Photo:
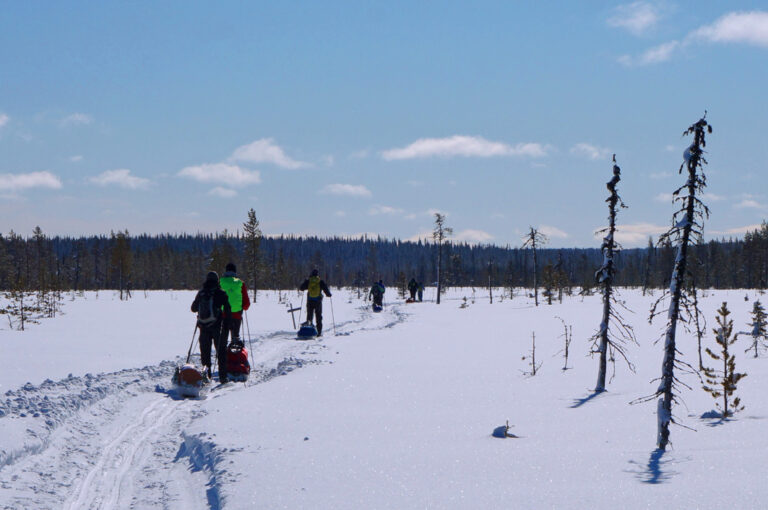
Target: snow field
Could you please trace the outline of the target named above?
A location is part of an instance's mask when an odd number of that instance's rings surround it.
[[[442,303],[403,304],[389,289],[383,312],[376,314],[342,290],[334,290],[335,336],[329,300],[324,302],[324,338],[296,342],[290,316],[275,293],[263,292],[248,315],[255,363],[249,383],[222,385],[200,400],[175,400],[169,389],[173,362],[188,349],[194,317],[189,309],[194,292],[137,293],[132,301],[119,302],[111,292],[65,302],[65,315],[33,326],[25,333],[0,330],[0,355],[18,369],[0,374],[5,396],[0,396],[0,508],[600,508],[717,508],[763,508],[768,502],[764,456],[768,442],[764,429],[768,408],[763,390],[768,382],[768,360],[743,353],[750,341],[744,337],[735,344],[738,371],[749,373],[737,390],[747,409],[726,423],[700,417],[715,407],[693,374],[682,377],[693,389],[681,391],[684,404],[673,408],[677,419],[698,432],[672,427],[672,449],[661,456],[654,452],[656,403],[629,405],[630,401],[654,392],[661,367],[664,314],[648,325],[648,308],[657,295],[643,297],[637,290],[622,290],[639,343],[626,349],[638,372],[633,375],[620,358],[607,392],[594,396],[598,359],[589,357],[590,337],[600,325],[601,297],[568,297],[564,303],[534,307],[531,299],[519,296],[489,304],[486,292],[452,288]],[[704,345],[712,347],[715,310],[727,300],[736,331],[746,331],[755,291],[708,291],[701,302],[708,325]],[[695,336],[678,329],[678,345],[685,361],[698,366]],[[562,371],[563,325],[556,315],[574,328],[568,370]],[[531,338],[536,333],[536,360],[543,363],[537,376],[527,376]],[[508,419],[518,439],[494,439],[490,434]],[[293,291],[289,298],[297,307],[300,297]]]

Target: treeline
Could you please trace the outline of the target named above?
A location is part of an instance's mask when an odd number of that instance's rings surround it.
[[[122,291],[198,288],[209,270],[222,272],[227,262],[233,261],[250,286],[260,289],[294,289],[312,268],[317,267],[328,283],[333,286],[364,287],[381,277],[390,287],[401,285],[413,277],[427,285],[434,284],[437,260],[436,245],[428,242],[408,242],[375,238],[264,237],[249,245],[245,236],[226,232],[215,234],[145,235],[131,236],[127,231],[81,238],[47,237],[39,227],[27,238],[13,232],[0,237],[0,289],[5,292],[70,291],[113,289]],[[768,225],[764,222],[760,228],[746,234],[743,240],[714,240],[692,248],[691,280],[698,288],[766,288],[768,284]],[[449,243],[443,246],[442,285],[450,286],[532,287],[534,279],[531,250],[518,247]],[[601,249],[550,249],[538,248],[538,283],[543,288],[592,288],[595,284],[595,272],[603,263]],[[667,288],[674,264],[674,248],[668,244],[657,247],[649,240],[649,247],[623,250],[615,256],[616,276],[614,285],[650,288]]]

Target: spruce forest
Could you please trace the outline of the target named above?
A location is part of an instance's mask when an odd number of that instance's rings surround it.
[[[0,289],[34,292],[44,290],[74,291],[108,289],[121,290],[196,289],[208,270],[222,272],[227,262],[234,262],[251,287],[259,289],[293,289],[315,266],[331,286],[363,287],[380,278],[390,287],[403,286],[412,277],[429,286],[436,284],[437,245],[424,241],[414,242],[374,238],[259,237],[254,256],[246,257],[247,236],[241,233],[141,235],[132,236],[126,231],[80,238],[47,236],[39,227],[29,237],[12,232],[0,237]],[[532,288],[535,275],[540,289],[589,292],[596,286],[595,273],[601,266],[603,258],[600,248],[537,249],[538,267],[534,276],[533,254],[529,248],[509,246],[477,245],[449,241],[443,245],[442,286]],[[750,288],[765,289],[768,284],[768,225],[764,222],[760,228],[739,239],[712,240],[692,247],[689,271],[698,288]],[[650,238],[648,247],[619,250],[614,259],[616,274],[613,285],[649,289],[668,287],[674,264],[675,250],[670,242],[656,247]]]

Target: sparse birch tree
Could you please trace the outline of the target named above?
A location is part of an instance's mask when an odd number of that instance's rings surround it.
[[[639,400],[651,400],[657,398],[657,447],[663,451],[669,443],[669,425],[675,422],[672,412],[672,403],[678,403],[677,387],[684,384],[675,375],[675,369],[695,371],[689,364],[677,359],[676,333],[678,323],[681,319],[681,311],[689,307],[690,301],[685,285],[689,246],[693,243],[701,240],[703,232],[703,222],[709,215],[709,210],[697,195],[701,195],[706,185],[706,178],[702,167],[707,163],[703,155],[706,144],[705,134],[713,131],[705,119],[706,114],[701,119],[684,131],[683,136],[694,135],[694,140],[684,152],[684,162],[680,165],[679,174],[687,170],[686,183],[673,193],[673,201],[681,204],[681,208],[673,214],[672,228],[660,237],[659,243],[672,242],[677,245],[677,254],[675,259],[668,292],[670,296],[664,345],[664,353],[660,383],[655,393],[649,397]],[[652,306],[650,320],[656,315],[657,306],[666,293]]]
[[[603,309],[602,318],[598,332],[593,337],[593,353],[599,354],[599,366],[597,382],[595,392],[605,391],[606,381],[606,370],[609,351],[611,360],[615,360],[615,352],[619,353],[624,359],[630,369],[634,372],[634,367],[627,357],[625,350],[625,346],[628,341],[635,341],[633,330],[622,318],[616,309],[617,302],[615,298],[613,285],[615,274],[614,257],[618,249],[615,239],[617,207],[626,207],[618,193],[616,187],[620,179],[620,168],[616,163],[616,159],[614,154],[613,159],[613,176],[606,186],[610,193],[606,200],[609,210],[609,226],[599,232],[605,233],[601,248],[603,255],[603,263],[595,275],[597,283],[602,287],[603,301]],[[609,328],[612,324],[616,327],[613,331]]]
[[[733,397],[739,381],[748,374],[742,373],[737,373],[735,367],[735,356],[729,352],[729,348],[736,340],[738,336],[731,337],[733,330],[733,320],[728,319],[730,312],[727,307],[727,303],[723,302],[716,319],[718,326],[714,331],[716,341],[720,347],[720,353],[716,354],[708,348],[704,350],[714,360],[721,361],[723,365],[722,370],[706,367],[704,371],[706,384],[702,387],[716,399],[722,398],[722,404],[716,403],[717,408],[721,411],[722,418],[726,418],[743,409],[739,397]]]
[[[538,269],[537,252],[537,248],[545,244],[548,240],[547,236],[536,229],[529,227],[530,229],[529,234],[524,239],[523,248],[530,247],[533,255],[533,286],[534,290],[535,306],[538,306],[538,284],[537,275]]]
[[[435,213],[435,224],[432,237],[437,246],[437,263],[436,267],[437,275],[437,294],[436,303],[440,305],[441,289],[442,291],[441,280],[442,254],[443,243],[444,244],[447,238],[453,234],[453,229],[445,226],[445,215],[439,213]]]

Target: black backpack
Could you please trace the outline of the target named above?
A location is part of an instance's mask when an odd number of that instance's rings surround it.
[[[215,291],[210,290],[200,292],[200,299],[198,303],[197,323],[202,327],[209,327],[215,324],[215,323],[221,316],[221,308],[214,306],[214,301]]]

